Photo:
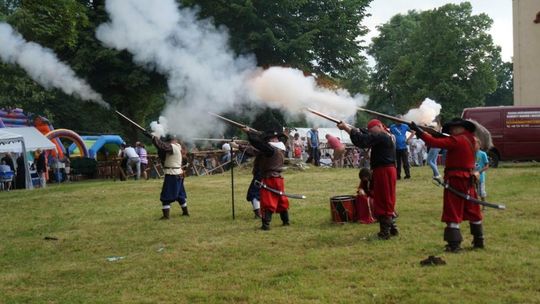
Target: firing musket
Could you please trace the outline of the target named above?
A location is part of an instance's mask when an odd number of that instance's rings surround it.
[[[338,119],[320,112],[312,109],[310,108],[306,108],[306,110],[320,117],[324,118],[333,122],[337,124],[341,123],[342,121]]]
[[[208,112],[209,114],[226,122],[229,124],[241,129],[246,129],[249,131],[248,132],[260,135],[263,133],[259,131],[248,126],[229,119],[219,115],[212,112]]]
[[[192,138],[193,141],[200,141],[219,142],[233,142],[241,144],[247,144],[248,142],[249,141],[237,139],[233,138],[232,139],[226,138],[222,139],[208,138]]]
[[[117,114],[125,120],[127,121],[141,131],[142,131],[143,135],[144,135],[149,138],[152,139],[153,135],[144,128],[126,116],[120,112],[116,110],[115,109],[116,114]]]
[[[398,123],[402,123],[406,124],[410,126],[411,122],[411,121],[404,120],[400,118],[386,114],[363,108],[359,107],[357,109],[366,113],[367,113],[387,119]],[[447,134],[439,132],[432,128],[425,126],[418,125],[419,129],[420,128],[427,133],[428,133],[434,137],[445,137],[450,136]]]

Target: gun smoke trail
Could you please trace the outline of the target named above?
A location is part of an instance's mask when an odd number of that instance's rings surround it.
[[[73,70],[67,65],[59,60],[55,54],[51,49],[45,48],[33,42],[28,42],[7,23],[0,23],[0,57],[5,63],[18,65],[27,72],[32,79],[48,89],[52,87],[61,89],[65,93],[69,95],[74,95],[84,100],[95,102],[108,109],[110,105],[102,99],[101,95],[96,92],[83,80],[78,78]]]
[[[410,109],[403,117],[404,120],[413,121],[418,124],[425,125],[433,125],[433,122],[440,113],[442,106],[433,100],[428,98],[426,98],[422,103],[419,108]]]
[[[322,109],[332,109],[331,113],[338,112],[353,116],[359,102],[344,91],[335,92],[317,87],[313,78],[305,77],[301,71],[289,68],[273,68],[263,71],[257,68],[254,56],[236,56],[229,46],[229,37],[226,27],[216,27],[210,19],[199,20],[197,9],[179,7],[175,0],[150,1],[136,0],[125,0],[121,1],[107,1],[105,6],[111,20],[99,26],[95,34],[107,47],[129,51],[137,64],[153,69],[167,77],[169,90],[167,104],[162,114],[167,123],[168,132],[179,134],[187,138],[204,136],[217,133],[215,120],[208,115],[206,111],[220,112],[232,110],[240,104],[259,104],[283,109],[296,116],[306,106]]]

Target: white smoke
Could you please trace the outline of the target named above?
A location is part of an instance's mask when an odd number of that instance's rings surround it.
[[[220,133],[215,118],[208,115],[207,111],[220,112],[234,110],[239,105],[245,103],[254,103],[283,109],[294,115],[298,115],[308,106],[318,110],[345,117],[353,115],[359,99],[352,98],[346,91],[335,92],[317,87],[314,77],[305,77],[301,71],[289,68],[273,68],[263,71],[256,68],[256,63],[253,56],[236,56],[229,46],[229,36],[226,29],[222,27],[217,28],[209,19],[199,20],[195,9],[179,7],[175,0],[148,1],[144,0],[106,1],[106,9],[112,21],[99,26],[96,32],[97,38],[107,46],[120,50],[126,50],[133,54],[135,62],[148,68],[152,68],[166,76],[168,80],[169,96],[166,106],[162,114],[168,122],[166,131],[188,138]]]
[[[440,113],[442,106],[433,100],[428,98],[426,98],[422,103],[419,108],[410,109],[403,117],[404,120],[413,121],[420,125],[433,125],[433,122]]]
[[[294,115],[300,113],[308,107],[340,119],[346,119],[351,117],[356,113],[357,107],[365,105],[365,100],[363,95],[352,97],[348,91],[344,90],[340,90],[334,91],[318,86],[314,77],[311,76],[305,77],[302,71],[296,69],[279,67],[271,67],[250,80],[249,84],[252,94],[251,98],[256,101],[263,102],[272,107],[285,109]],[[307,118],[314,118],[312,115]],[[318,120],[320,124],[323,121]]]
[[[156,136],[157,137],[163,137],[167,134],[169,129],[168,126],[168,121],[166,117],[160,116],[158,120],[159,121],[155,121],[151,122],[150,127],[152,131],[152,135]]]
[[[215,129],[215,119],[207,114],[207,111],[221,112],[232,108],[237,102],[242,101],[246,76],[254,69],[255,64],[251,57],[236,57],[228,45],[228,36],[223,29],[218,29],[208,20],[199,21],[195,10],[186,8],[179,9],[175,0],[150,1],[142,0],[106,1],[106,9],[110,16],[111,22],[100,25],[97,30],[97,36],[106,46],[128,51],[133,54],[136,63],[153,68],[167,77],[170,97],[162,114],[168,121],[168,132],[181,135],[187,138],[212,133]]]
[[[41,46],[33,42],[28,42],[7,23],[0,23],[0,58],[6,63],[18,65],[27,72],[32,79],[48,89],[52,87],[61,89],[65,94],[74,95],[84,100],[93,101],[109,109],[109,105],[102,99],[101,95],[96,92],[83,80],[78,78],[73,70],[67,65],[59,60],[52,50]]]

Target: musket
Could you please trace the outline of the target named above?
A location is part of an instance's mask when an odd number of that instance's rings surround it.
[[[192,138],[193,141],[201,141],[220,142],[233,142],[237,143],[246,144],[249,142],[245,140],[224,138],[224,139],[206,138]]]
[[[247,128],[249,132],[257,134],[262,134],[261,132],[248,126],[229,119],[212,112],[208,112],[209,114],[226,122],[229,123],[229,124],[241,129],[245,129]]]
[[[399,123],[403,123],[409,125],[411,124],[411,121],[404,120],[397,117],[367,109],[359,107],[357,109],[364,112],[390,120]],[[419,129],[420,128],[427,133],[435,137],[446,137],[449,135],[437,131],[432,128],[424,126],[418,125]]]
[[[458,196],[472,203],[488,207],[503,210],[507,208],[505,207],[507,206],[498,204],[482,201],[470,196],[470,195],[463,193],[456,189],[452,187],[447,183],[438,178],[433,177],[433,181],[436,186],[441,186]]]
[[[127,121],[140,130],[146,137],[151,138],[152,138],[152,135],[144,128],[126,116],[117,110],[115,110],[116,114],[117,114],[125,120]]]
[[[306,108],[306,110],[320,117],[324,118],[333,122],[337,124],[341,122],[343,122],[342,121],[338,119],[320,112],[310,108]]]

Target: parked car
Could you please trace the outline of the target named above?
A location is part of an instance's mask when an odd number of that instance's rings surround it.
[[[465,108],[461,116],[465,119],[472,119],[477,121],[487,128],[491,133],[494,146],[490,151],[487,151],[490,158],[490,166],[497,167],[499,161],[530,160],[540,160],[540,107],[534,106],[501,106],[497,107],[485,107]]]

